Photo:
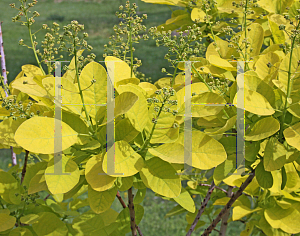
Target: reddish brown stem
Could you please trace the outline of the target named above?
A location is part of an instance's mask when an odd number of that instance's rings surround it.
[[[127,207],[125,203],[120,195],[120,194],[118,191],[116,195],[121,204],[123,208],[126,208]]]
[[[24,165],[22,170],[21,183],[23,182],[25,176],[27,165],[28,158],[29,152],[27,149],[26,151],[24,163]]]
[[[226,234],[228,222],[229,214],[230,216],[230,212],[229,210],[223,215],[222,219],[221,226],[219,234],[219,236],[225,236]],[[232,196],[232,192],[233,188],[232,186],[228,186],[227,197],[231,197]]]
[[[116,195],[121,204],[123,208],[126,208],[127,207],[125,203],[120,195],[120,194],[118,191]],[[142,232],[141,231],[141,230],[138,225],[135,225],[135,227],[137,230],[140,236],[143,236]]]
[[[233,194],[231,198],[226,205],[221,211],[218,216],[214,219],[210,226],[206,229],[202,235],[203,236],[208,236],[220,221],[226,212],[230,209],[232,205],[243,192],[248,185],[250,184],[253,179],[255,175],[255,170],[253,170],[250,174],[249,176],[244,183],[243,182],[239,189],[235,194]]]
[[[187,234],[186,235],[186,236],[190,236],[195,229],[196,226],[207,205],[211,196],[211,195],[213,191],[216,186],[215,187],[214,180],[211,184],[209,189],[206,195],[196,216],[193,223],[192,224]]]
[[[128,205],[130,214],[130,218],[131,226],[132,236],[137,236],[137,233],[135,221],[135,213],[133,201],[132,186],[128,191]]]

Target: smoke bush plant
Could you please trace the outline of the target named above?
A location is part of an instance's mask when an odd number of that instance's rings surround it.
[[[128,233],[143,235],[143,229],[138,226],[145,211],[140,204],[144,199],[147,187],[164,199],[178,203],[167,216],[187,213],[186,236],[191,235],[196,228],[203,228],[202,235],[208,235],[214,230],[225,236],[228,223],[238,221],[245,223],[245,229],[240,235],[288,235],[300,233],[299,218],[300,125],[299,28],[299,2],[293,1],[283,4],[279,1],[262,0],[257,2],[252,0],[216,2],[212,1],[142,0],[146,2],[182,6],[185,10],[173,10],[171,18],[161,25],[147,31],[142,22],[146,17],[136,17],[136,5],[128,3],[115,14],[124,21],[114,27],[115,33],[108,45],[104,45],[106,69],[95,61],[95,54],[84,57],[82,52],[93,48],[86,43],[87,33],[80,34],[84,27],[75,20],[65,27],[61,35],[59,24],[54,22],[51,28],[44,24],[42,28],[47,30],[41,49],[37,49],[36,34],[31,32],[31,26],[40,13],[28,11],[37,3],[20,0],[20,7],[9,4],[20,12],[12,19],[28,27],[30,46],[26,45],[22,39],[19,43],[32,49],[36,58],[38,66],[24,65],[19,75],[7,86],[3,85],[0,131],[1,148],[12,146],[17,153],[25,152],[24,167],[14,166],[7,172],[0,170],[0,235],[24,234],[29,235],[102,235],[119,236]],[[134,44],[143,38],[147,40],[150,36],[156,40],[157,46],[167,46],[169,50],[165,57],[175,69],[173,74],[167,73],[167,77],[161,78],[153,84],[139,81],[142,77],[136,69],[142,64],[134,55]],[[236,156],[237,82],[240,76],[237,72],[237,61],[245,61],[243,76],[245,104],[245,174],[233,174],[236,170]],[[55,136],[53,125],[57,121],[55,117],[55,79],[50,61],[58,60],[63,49],[73,57],[61,79],[60,87],[62,92],[61,141],[62,156],[58,163],[55,158]],[[192,140],[191,171],[186,170],[184,157],[185,99],[185,64],[187,60],[191,61],[191,96],[192,108]],[[107,64],[115,60],[114,68],[115,108],[115,155],[114,162],[110,161],[106,132],[108,125],[105,106],[98,105],[107,103],[107,75],[113,76]],[[120,213],[110,208],[116,196],[124,209]],[[207,225],[200,219],[203,213],[215,218]],[[196,205],[191,195],[201,195],[203,199],[200,207]],[[121,197],[120,191],[128,191],[128,206]],[[82,214],[77,210],[88,205],[90,210]],[[39,198],[42,190],[50,194],[44,199]],[[205,57],[200,57],[203,45],[207,48]],[[172,30],[179,30],[179,37],[170,35]],[[108,171],[110,163],[114,163],[114,173]],[[219,212],[214,209],[215,205],[225,206]],[[38,161],[29,163],[28,158],[35,156]],[[48,73],[42,69],[42,62],[47,64]],[[89,197],[82,199],[81,195],[87,192]],[[4,89],[10,94],[4,99]],[[62,174],[56,172],[57,167],[61,167]],[[138,189],[134,197],[132,189]],[[146,32],[141,38],[140,31]],[[216,228],[221,220],[221,228]]]

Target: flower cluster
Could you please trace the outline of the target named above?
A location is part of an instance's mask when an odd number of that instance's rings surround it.
[[[69,24],[63,27],[63,31],[64,31],[63,35],[59,35],[59,41],[56,43],[60,44],[59,50],[61,51],[65,51],[69,53],[69,56],[74,55],[80,50],[85,49],[89,50],[90,51],[94,48],[90,45],[88,45],[87,41],[84,39],[88,37],[88,33],[84,32],[83,31],[82,36],[79,35],[80,31],[84,30],[84,26],[83,24],[79,24],[78,21],[74,20]],[[78,72],[80,73],[84,66],[95,59],[96,55],[93,53],[92,53],[85,58],[82,55],[78,57]],[[68,69],[68,67],[64,65],[64,70]]]
[[[147,19],[147,15],[145,14],[141,17],[136,14],[136,8],[138,7],[134,2],[131,8],[129,1],[127,1],[124,9],[122,5],[119,8],[119,10],[124,12],[116,12],[116,16],[121,19],[119,25],[114,25],[113,29],[116,34],[109,37],[110,41],[104,45],[104,51],[103,58],[110,55],[114,56],[123,60],[131,66],[133,66],[133,71],[139,75],[142,79],[144,76],[144,74],[138,73],[136,72],[137,68],[142,65],[141,60],[138,60],[138,58],[133,58],[132,56],[135,49],[133,46],[134,43],[139,43],[140,39],[148,40],[149,36],[145,32],[147,27],[142,24],[144,19]],[[131,56],[127,58],[127,54],[131,51]]]
[[[188,60],[190,57],[190,55],[201,55],[202,51],[204,51],[203,45],[198,42],[202,40],[202,33],[199,26],[198,28],[195,23],[192,27],[190,26],[187,27],[187,30],[179,32],[179,38],[175,34],[173,37],[170,29],[168,32],[162,30],[165,28],[162,25],[160,28],[162,32],[156,27],[150,28],[149,33],[156,41],[156,47],[161,45],[165,46],[169,48],[168,52],[165,56],[165,60],[166,59],[174,66],[177,62],[182,61]]]
[[[170,108],[177,105],[179,101],[170,99],[171,97],[175,95],[175,91],[172,87],[168,88],[163,87],[165,88],[160,89],[155,92],[156,96],[156,97],[146,99],[149,104],[154,104],[154,110],[157,114],[155,119],[154,117],[152,120],[153,123],[157,123],[158,118],[162,111],[170,113],[175,116],[178,114],[178,111]],[[170,106],[166,107],[167,103]]]
[[[226,78],[224,81],[222,81],[218,78],[213,78],[211,82],[208,82],[208,85],[214,90],[219,90],[221,93],[222,96],[224,94],[229,90],[228,81]]]
[[[86,39],[89,33],[83,32],[81,38],[79,35],[80,31],[84,30],[84,25],[80,24],[74,20],[69,24],[67,26],[63,26],[64,33],[62,34],[59,33],[60,28],[59,23],[53,22],[51,27],[45,24],[38,30],[34,33],[31,32],[30,26],[35,22],[34,18],[41,15],[35,10],[30,18],[28,14],[30,13],[29,9],[35,5],[38,2],[35,0],[31,3],[27,3],[27,0],[18,0],[21,2],[21,6],[17,9],[14,3],[9,4],[11,7],[19,10],[19,14],[12,19],[13,22],[20,22],[24,25],[28,26],[31,38],[32,48],[25,44],[23,39],[19,40],[19,45],[25,46],[33,49],[38,63],[41,69],[41,64],[37,56],[41,56],[41,62],[47,64],[48,68],[48,75],[55,69],[55,64],[50,62],[63,58],[63,55],[58,55],[60,51],[65,51],[69,53],[69,55],[74,55],[76,46],[80,49],[84,48],[90,51],[94,48],[90,45],[88,45]],[[96,55],[92,53],[85,58],[83,56],[79,57],[79,72],[87,64],[95,59]],[[36,48],[39,42],[35,41],[36,37],[36,33],[41,30],[47,30],[44,39],[41,43],[42,50]],[[21,21],[21,16],[25,16],[26,21]],[[62,69],[66,70],[68,69],[66,66]]]
[[[17,120],[19,118],[24,118],[28,119],[33,117],[34,116],[35,116],[34,112],[31,111],[31,108],[33,104],[31,101],[29,103],[25,104],[24,105],[22,101],[17,102],[16,100],[16,96],[14,94],[13,99],[1,98],[2,104],[2,108],[3,106],[6,110],[10,111],[10,115],[7,117],[12,117],[13,120]],[[37,110],[35,115],[39,115],[41,111]]]
[[[28,27],[34,23],[35,21],[34,17],[38,17],[41,15],[36,11],[34,11],[32,15],[32,17],[29,17],[28,13],[30,13],[29,9],[36,5],[38,1],[37,0],[33,0],[31,3],[27,3],[27,0],[18,0],[21,2],[21,6],[18,8],[16,8],[15,2],[8,5],[12,6],[10,7],[18,10],[20,12],[14,17],[12,17],[12,22],[21,22],[23,26],[24,25]],[[21,19],[23,15],[24,17],[25,15],[26,21],[22,21]]]

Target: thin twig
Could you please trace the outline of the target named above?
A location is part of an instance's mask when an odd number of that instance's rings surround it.
[[[230,209],[232,205],[242,193],[245,189],[251,182],[253,179],[255,175],[255,168],[250,174],[248,178],[245,181],[240,187],[238,191],[234,194],[218,215],[213,221],[210,226],[206,229],[202,235],[203,236],[208,236],[216,226],[226,212]]]
[[[137,224],[136,227],[136,228],[140,236],[143,236],[142,232],[141,231],[141,230]]]
[[[50,194],[48,194],[44,199],[45,202],[50,196]]]
[[[215,186],[215,188],[220,190],[227,194],[227,191],[226,190],[221,188],[217,186]],[[203,186],[210,187],[212,186],[209,184],[200,183],[199,186]]]
[[[137,233],[135,221],[135,214],[133,201],[132,186],[129,190],[128,188],[128,205],[130,214],[130,218],[131,226],[132,236],[137,236]]]
[[[230,216],[230,212],[229,210],[223,215],[221,225],[221,227],[219,232],[219,236],[225,236],[226,234],[228,222],[229,214]],[[233,188],[232,186],[228,186],[227,197],[232,197],[232,192]]]
[[[195,229],[196,226],[208,203],[210,199],[212,193],[215,187],[216,187],[214,182],[213,180],[208,191],[205,198],[204,199],[198,212],[189,230],[186,235],[186,236],[190,236]]]
[[[120,194],[118,191],[116,195],[123,208],[126,208],[127,207],[125,203],[120,195]],[[135,227],[137,230],[140,236],[143,236],[142,232],[141,231],[141,230],[138,225],[135,225]]]
[[[22,170],[21,183],[23,182],[25,176],[27,165],[28,158],[29,152],[27,149],[26,151],[24,163],[24,165]]]

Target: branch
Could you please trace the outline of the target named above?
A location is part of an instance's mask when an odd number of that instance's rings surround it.
[[[3,80],[4,84],[7,84],[7,79],[6,68],[5,57],[3,44],[2,31],[2,22],[0,22],[0,56],[2,72]],[[6,96],[7,98],[8,94],[7,91],[4,89]]]
[[[255,176],[255,168],[249,175],[249,176],[246,180],[240,187],[238,191],[234,194],[233,195],[226,205],[221,211],[218,216],[214,219],[210,226],[206,229],[202,235],[202,236],[206,236],[209,235],[216,226],[226,212],[227,211],[231,208],[232,205],[242,193],[245,189],[251,182]]]
[[[23,181],[25,176],[27,165],[28,158],[29,152],[27,149],[26,151],[24,163],[23,169],[22,170],[21,183],[21,185]]]
[[[127,207],[125,203],[120,195],[120,194],[118,191],[116,195],[121,204],[123,208],[126,208]],[[137,230],[140,236],[143,236],[142,232],[141,231],[141,230],[138,225],[135,225],[135,227]]]
[[[8,84],[7,78],[6,67],[5,56],[3,44],[2,29],[2,22],[0,22],[0,54],[1,66],[3,79],[4,87],[5,87],[6,84]],[[12,164],[13,166],[17,165],[17,160],[16,153],[14,153],[12,145],[10,148],[11,150],[11,154]],[[8,91],[4,88],[4,91],[7,98],[8,96]]]
[[[230,211],[228,211],[223,215],[222,219],[221,226],[219,234],[219,236],[224,236],[226,235],[227,227],[228,221],[227,223],[230,213]],[[227,197],[232,197],[232,192],[233,188],[234,187],[230,186],[229,185],[227,193]]]
[[[17,165],[17,158],[16,154],[13,150],[13,148],[14,147],[10,146],[11,154],[12,164],[13,166]]]
[[[50,196],[50,194],[48,194],[44,199],[45,202]]]
[[[220,190],[227,194],[227,191],[226,190],[221,188],[217,186],[215,186],[215,188]],[[200,182],[199,186],[204,186],[209,187],[212,185],[201,183]],[[230,197],[231,197],[231,196],[230,195]]]
[[[128,191],[128,203],[129,203],[128,205],[130,214],[130,218],[131,226],[132,236],[137,236],[136,226],[135,221],[135,214],[133,201],[132,186]]]
[[[213,181],[207,193],[205,198],[204,199],[198,212],[195,219],[194,220],[187,234],[186,235],[186,236],[190,236],[195,229],[196,226],[200,218],[204,211],[204,210],[208,203],[212,193],[215,187],[214,181]]]
[[[123,208],[126,208],[127,207],[125,203],[120,195],[120,194],[118,191],[116,195],[121,204]]]

